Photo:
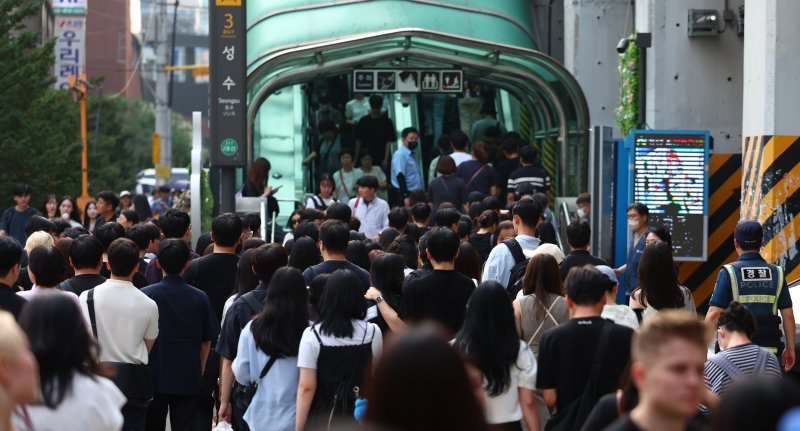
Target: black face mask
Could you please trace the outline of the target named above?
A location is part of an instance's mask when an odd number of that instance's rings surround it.
[[[409,150],[413,151],[417,148],[418,144],[418,141],[408,141],[407,145]]]

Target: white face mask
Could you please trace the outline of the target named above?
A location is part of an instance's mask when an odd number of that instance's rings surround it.
[[[584,210],[582,209],[584,208],[578,207],[576,213],[578,218],[581,219],[585,218],[586,215]]]
[[[628,224],[629,228],[633,231],[637,231],[638,230],[640,226],[640,222],[637,220],[628,220]]]

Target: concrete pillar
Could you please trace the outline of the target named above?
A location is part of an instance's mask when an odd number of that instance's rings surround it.
[[[576,78],[582,87],[589,105],[589,111],[592,124],[610,126],[615,126],[615,109],[619,104],[618,54],[615,48],[621,38],[626,37],[634,31],[633,27],[634,11],[629,0],[564,0],[564,65]]]
[[[800,139],[800,122],[796,120],[800,98],[800,58],[797,54],[797,44],[800,39],[800,28],[796,24],[800,16],[800,2],[793,0],[747,0],[745,9],[746,17],[745,25],[742,152],[743,161],[741,218],[760,220],[765,230],[765,246],[761,254],[768,260],[784,266],[789,281],[800,277],[800,256],[798,252],[798,239],[800,235]]]

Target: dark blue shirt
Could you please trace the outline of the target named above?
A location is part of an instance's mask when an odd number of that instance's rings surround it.
[[[226,313],[218,341],[215,350],[220,356],[230,360],[234,360],[237,354],[238,344],[242,329],[245,327],[260,310],[253,307],[245,300],[244,295],[235,299]],[[245,295],[251,295],[259,304],[263,304],[266,297],[268,286],[260,283],[254,290]]]
[[[638,269],[642,254],[646,244],[646,234],[642,234],[637,243],[629,247],[626,263],[626,268],[623,277],[626,293],[629,295],[639,286],[639,278]]]
[[[476,191],[489,195],[492,187],[497,183],[497,175],[495,169],[489,165],[476,160],[469,160],[460,164],[457,169],[456,175],[464,181],[465,186],[464,195],[468,196],[471,192]]]
[[[159,314],[159,333],[149,358],[154,380],[154,389],[156,393],[171,394],[196,394],[200,389],[202,377],[200,363],[201,343],[215,339],[219,332],[219,326],[210,305],[207,295],[201,291],[185,283],[180,276],[167,276],[159,283],[145,287],[141,291],[157,303]]]
[[[307,285],[310,285],[312,280],[318,275],[323,274],[331,274],[337,270],[342,269],[348,269],[354,272],[362,281],[361,287],[364,293],[367,291],[370,285],[370,277],[368,272],[362,268],[348,261],[343,261],[329,260],[308,268],[303,273],[303,275]]]
[[[0,220],[0,230],[4,230],[9,235],[13,237],[24,247],[27,239],[27,235],[24,229],[27,222],[32,216],[40,214],[37,210],[29,206],[25,211],[20,212],[16,210],[16,207],[12,206],[4,211]]]
[[[731,264],[734,268],[738,281],[738,288],[740,297],[739,302],[743,303],[757,316],[774,315],[773,310],[774,303],[760,303],[748,302],[743,295],[775,295],[778,288],[778,272],[776,267],[767,263],[759,253],[742,253],[739,259]],[[719,272],[715,286],[710,301],[710,305],[726,309],[733,299],[731,281],[727,269],[723,267]],[[742,269],[746,270],[750,268],[763,268],[769,270],[769,282],[763,283],[756,281],[756,285],[748,287],[749,282],[742,279]],[[792,307],[792,300],[784,278],[781,282],[780,291],[778,295],[777,309],[780,310]]]

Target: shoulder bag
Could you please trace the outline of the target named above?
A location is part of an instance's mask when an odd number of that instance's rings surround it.
[[[237,389],[238,393],[237,396],[245,410],[249,407],[255,394],[257,391],[259,383],[267,374],[277,360],[277,356],[271,356],[270,358],[261,371],[258,380],[247,385],[248,386],[237,385]]]

